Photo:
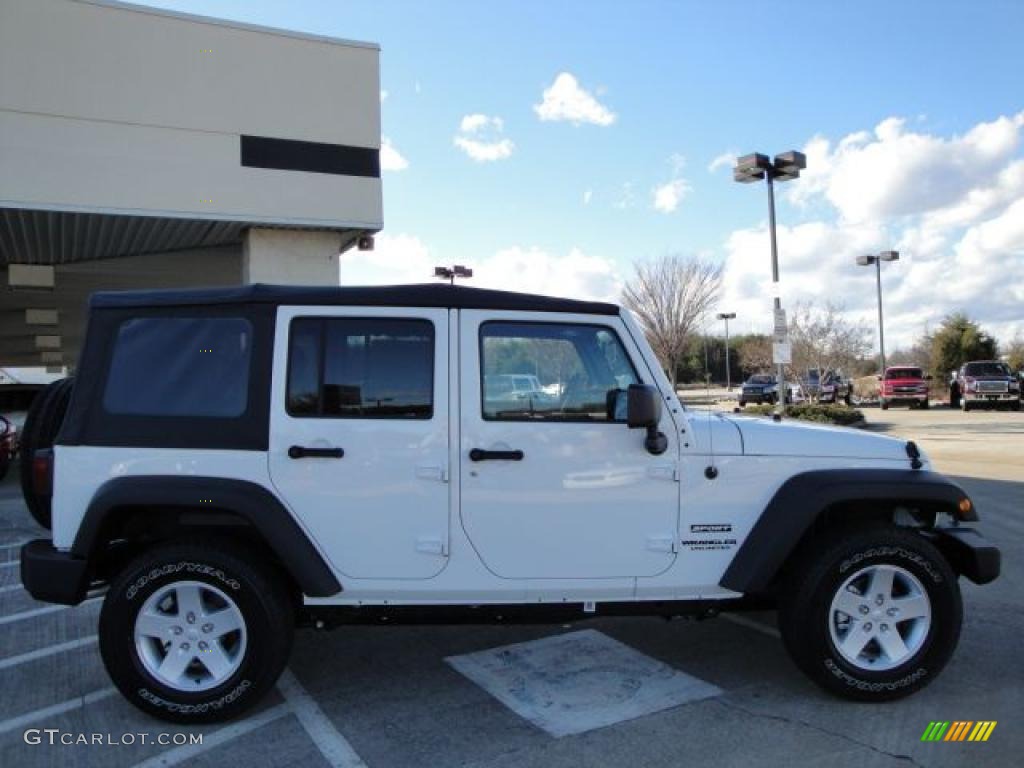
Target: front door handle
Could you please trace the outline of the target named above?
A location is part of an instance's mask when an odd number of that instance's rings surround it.
[[[296,445],[291,445],[288,450],[288,456],[293,459],[310,458],[336,458],[341,459],[344,455],[344,451],[341,447],[324,448],[308,447]]]
[[[491,460],[502,460],[521,461],[524,457],[524,452],[521,450],[487,450],[475,448],[469,451],[469,456],[470,460],[475,462]]]

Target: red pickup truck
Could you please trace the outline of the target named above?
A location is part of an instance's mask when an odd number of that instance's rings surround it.
[[[928,382],[932,376],[925,376],[921,368],[909,366],[896,366],[886,368],[884,376],[880,377],[880,405],[883,410],[888,409],[890,404],[906,403],[911,407],[917,406],[923,408],[929,408],[929,387]]]

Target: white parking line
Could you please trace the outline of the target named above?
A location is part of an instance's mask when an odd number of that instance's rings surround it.
[[[85,637],[14,656],[0,659],[0,671],[42,658],[48,657],[60,653],[95,644],[98,639],[95,634]]]
[[[57,716],[113,696],[117,691],[113,686],[92,692],[80,697],[74,698],[58,704],[35,710],[19,716],[0,722],[0,735],[19,730],[35,722],[48,721]]]
[[[45,615],[66,610],[73,606],[59,605],[47,605],[42,607],[5,616],[0,617],[0,625],[4,625]],[[80,605],[86,605],[100,599],[97,597],[92,597],[83,601]]]
[[[189,744],[176,747],[136,764],[133,768],[165,768],[176,765],[196,757],[206,751],[219,746],[290,714],[291,710],[288,704],[280,704],[256,715],[221,728],[211,733],[204,734],[202,744]]]
[[[0,563],[0,568],[5,568],[14,567],[20,565],[20,559],[4,563]]]
[[[290,670],[286,668],[280,678],[277,687],[298,719],[314,742],[327,762],[335,768],[366,768],[366,765],[344,737],[327,717],[313,698],[298,681]]]
[[[23,589],[23,585],[19,582],[19,583],[11,585],[0,587],[0,594],[4,593]]]
[[[777,639],[781,639],[781,633],[775,628],[741,615],[733,614],[721,614],[723,618],[735,624],[749,628]]]

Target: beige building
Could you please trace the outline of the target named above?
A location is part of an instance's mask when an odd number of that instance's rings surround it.
[[[253,282],[338,284],[338,254],[381,229],[379,48],[375,45],[267,28],[101,0],[0,0],[0,365],[73,365],[84,329],[84,308],[89,292],[102,289],[175,287]]]

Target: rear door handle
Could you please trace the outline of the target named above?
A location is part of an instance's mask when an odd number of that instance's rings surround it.
[[[521,450],[487,450],[475,448],[469,451],[469,456],[470,460],[475,462],[491,460],[502,460],[521,461],[524,457],[524,452]]]
[[[293,459],[310,458],[336,458],[341,459],[344,455],[344,451],[341,447],[324,448],[308,447],[296,445],[291,445],[288,450],[288,456]]]

